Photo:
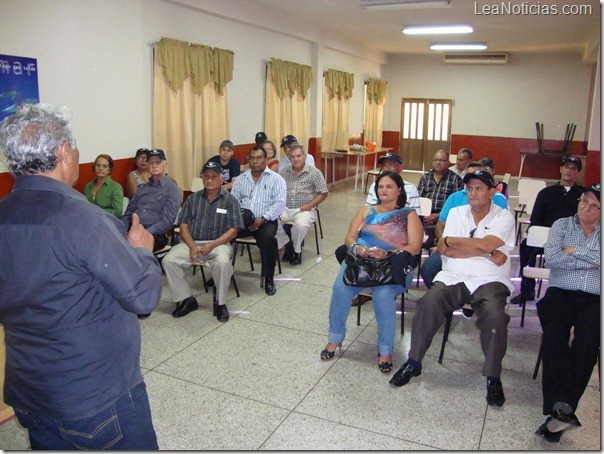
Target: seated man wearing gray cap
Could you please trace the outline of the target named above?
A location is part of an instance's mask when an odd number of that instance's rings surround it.
[[[220,145],[219,150],[219,154],[209,159],[209,162],[215,162],[221,165],[221,169],[223,177],[223,188],[229,190],[231,189],[234,183],[241,172],[241,166],[237,159],[233,157],[234,149],[233,141],[228,140],[223,140]]]
[[[148,152],[148,163],[150,174],[149,181],[138,188],[121,219],[121,220],[129,230],[132,216],[135,212],[140,217],[140,222],[154,238],[154,251],[164,248],[168,242],[167,232],[172,229],[182,200],[179,189],[166,173],[167,163],[166,156],[163,150],[155,149]]]
[[[545,423],[535,432],[551,442],[558,442],[563,432],[581,425],[575,414],[579,401],[587,386],[600,353],[601,287],[600,183],[588,187],[580,197],[576,214],[556,220],[552,225],[545,248],[545,262],[550,269],[549,286],[544,297],[536,305],[543,332],[542,342],[543,366],[542,386],[543,398],[543,414],[548,416]],[[571,329],[573,330],[573,341],[569,344]]]
[[[233,274],[232,258],[233,250],[231,243],[236,237],[238,230],[245,228],[238,201],[222,186],[223,176],[220,165],[209,160],[202,168],[201,176],[205,188],[190,195],[184,204],[179,220],[181,232],[181,243],[173,247],[162,261],[172,298],[177,305],[172,314],[175,318],[184,316],[198,308],[198,303],[185,279],[184,269],[190,267],[195,262],[207,262],[210,266],[215,287],[216,286],[219,309],[216,315],[219,322],[225,322],[230,318],[226,303],[226,298],[230,281]]]
[[[501,379],[502,362],[507,346],[507,327],[510,317],[505,312],[506,300],[513,288],[510,278],[510,262],[508,258],[514,246],[514,216],[509,212],[491,202],[495,191],[493,177],[485,170],[479,170],[464,177],[469,205],[453,208],[449,213],[442,238],[438,240],[437,247],[443,262],[442,270],[436,276],[432,286],[417,303],[417,311],[412,323],[411,342],[408,359],[390,381],[392,386],[402,386],[422,373],[422,359],[429,348],[433,338],[448,314],[470,303],[478,318],[476,324],[480,331],[480,338],[485,358],[482,372],[487,378],[487,401],[489,405],[502,406],[505,400]]]
[[[291,162],[289,156],[289,151],[291,147],[294,143],[297,143],[297,139],[292,135],[287,135],[282,138],[280,147],[283,148],[285,155],[280,159],[278,167],[278,172],[281,172],[282,169],[288,166],[291,166]],[[308,153],[306,153],[306,158],[305,163],[310,166],[316,167],[314,157]]]

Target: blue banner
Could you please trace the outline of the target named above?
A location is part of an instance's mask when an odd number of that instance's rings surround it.
[[[6,117],[14,113],[19,105],[25,103],[29,103],[34,104],[39,102],[38,74],[37,59],[32,58],[3,55],[0,54],[0,122]]]

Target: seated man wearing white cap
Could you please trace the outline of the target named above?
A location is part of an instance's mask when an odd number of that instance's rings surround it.
[[[231,243],[236,237],[238,231],[244,228],[239,202],[222,186],[223,178],[220,164],[209,160],[202,168],[201,176],[205,188],[192,194],[187,198],[180,215],[181,243],[173,247],[162,261],[172,298],[177,305],[172,314],[175,318],[184,316],[198,308],[198,303],[185,279],[184,269],[192,266],[193,262],[206,262],[210,265],[213,280],[216,287],[219,309],[216,315],[219,322],[225,322],[230,318],[226,303],[226,297],[233,270],[232,262],[233,250]]]

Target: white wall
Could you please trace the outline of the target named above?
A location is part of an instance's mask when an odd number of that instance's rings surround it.
[[[388,109],[384,130],[400,131],[402,98],[442,98],[454,100],[452,133],[459,134],[530,138],[536,138],[535,125],[537,121],[544,124],[544,138],[563,140],[568,122],[577,124],[574,140],[586,140],[586,117],[589,101],[592,67],[580,64],[580,56],[572,54],[511,54],[506,65],[463,65],[443,64],[441,55],[429,56],[392,56],[385,70],[385,79],[389,82]]]
[[[149,73],[145,69],[145,58],[148,50],[141,36],[140,0],[115,0],[91,1],[69,0],[0,0],[0,54],[37,58],[38,64],[38,82],[41,101],[68,106],[72,112],[72,125],[81,153],[81,162],[92,162],[98,153],[109,153],[116,158],[132,156],[137,148],[150,145],[151,129],[148,93],[142,88]]]

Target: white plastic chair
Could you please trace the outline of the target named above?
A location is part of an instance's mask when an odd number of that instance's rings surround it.
[[[528,231],[526,242],[528,246],[536,248],[543,248],[547,242],[550,230],[550,227],[538,226],[531,226]],[[525,266],[523,269],[523,278],[540,279],[538,280],[549,279],[550,269],[542,267],[542,259],[540,263],[541,266],[537,267]],[[523,327],[524,323],[526,304],[526,295],[521,291],[521,304],[522,308],[521,319],[521,327]]]
[[[429,198],[425,197],[420,197],[420,214],[423,216],[427,216],[431,214],[432,202],[433,201]]]
[[[129,198],[125,196],[123,198],[123,208],[122,215],[124,214],[127,209],[129,202]]]
[[[515,208],[515,220],[517,228],[516,245],[520,241],[522,232],[522,225],[526,225],[530,224],[530,215],[534,206],[538,192],[547,186],[545,180],[525,179],[520,179],[518,183],[518,195],[519,204],[518,208]],[[528,216],[523,216],[525,214]]]
[[[200,190],[204,189],[204,184],[202,178],[198,177],[194,177],[191,184],[191,190],[192,192],[196,192]]]

